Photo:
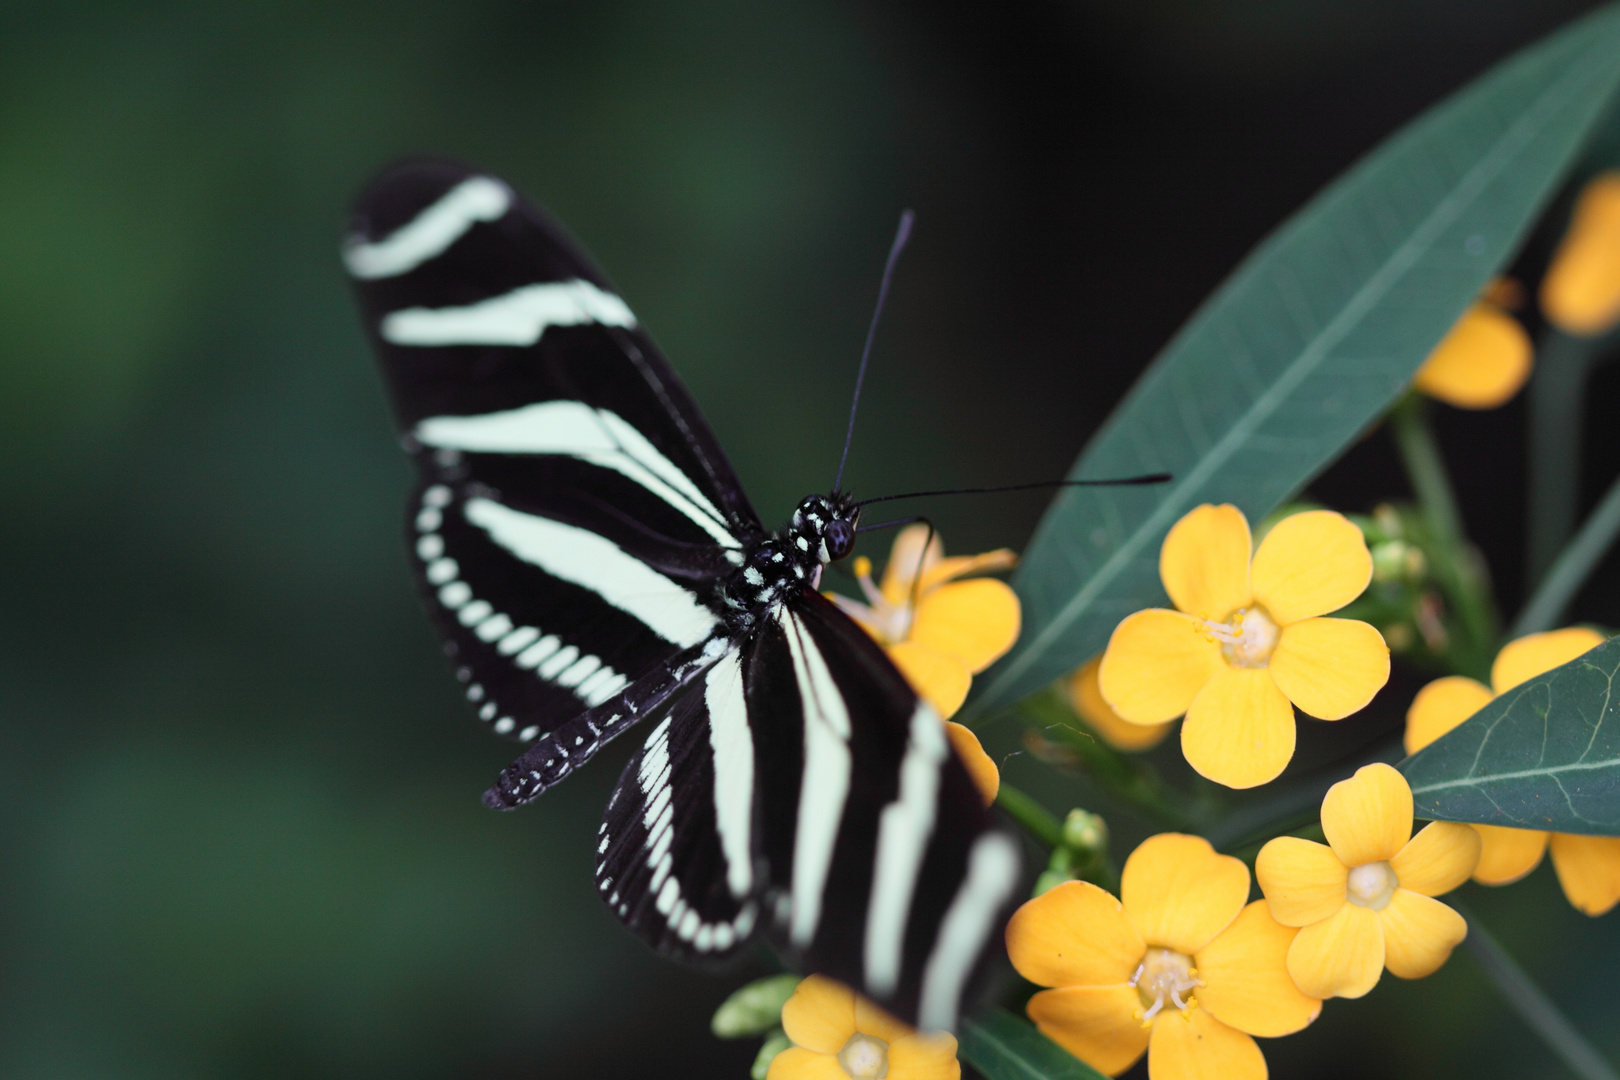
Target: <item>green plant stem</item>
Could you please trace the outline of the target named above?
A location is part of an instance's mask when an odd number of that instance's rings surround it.
[[[1550,629],[1556,624],[1576,592],[1610,548],[1620,528],[1620,479],[1616,479],[1600,503],[1549,569],[1532,597],[1515,620],[1509,636],[1513,638]]]
[[[1425,400],[1416,394],[1410,394],[1395,406],[1390,415],[1390,423],[1404,467],[1421,508],[1437,540],[1448,546],[1457,546],[1463,535],[1460,516],[1454,491],[1428,421]]]
[[[1150,765],[1120,753],[1083,728],[1072,709],[1056,690],[1026,698],[1018,707],[1019,719],[1044,738],[1056,742],[1074,754],[1083,770],[1111,797],[1129,806],[1157,824],[1177,829],[1191,829],[1201,815],[1179,801],[1185,797],[1167,787],[1157,772]]]
[[[1060,846],[1062,842],[1062,822],[1026,793],[1005,783],[1001,783],[995,802],[1031,834],[1037,842],[1050,849]]]
[[[1549,327],[1537,344],[1535,367],[1529,386],[1528,537],[1528,582],[1538,584],[1573,531],[1577,516],[1584,391],[1597,341],[1570,336]]]
[[[1433,576],[1455,615],[1462,639],[1452,651],[1455,669],[1477,677],[1486,676],[1496,648],[1498,617],[1491,602],[1485,569],[1465,536],[1453,488],[1428,419],[1427,401],[1414,393],[1399,402],[1390,414],[1390,424],[1402,461],[1437,550],[1431,554]]]
[[[1531,1028],[1566,1066],[1582,1080],[1620,1080],[1620,1075],[1575,1028],[1559,1008],[1530,977],[1477,918],[1453,900],[1452,904],[1467,920],[1469,930],[1464,944],[1511,1009]]]

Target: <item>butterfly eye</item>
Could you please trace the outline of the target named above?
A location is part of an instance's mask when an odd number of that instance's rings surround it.
[[[855,530],[849,522],[842,519],[834,519],[828,526],[825,536],[826,547],[831,560],[841,560],[849,554],[853,547],[855,539]]]

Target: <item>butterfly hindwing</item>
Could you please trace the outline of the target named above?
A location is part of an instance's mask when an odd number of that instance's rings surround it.
[[[716,582],[763,531],[709,429],[676,375],[609,284],[553,222],[500,181],[445,162],[396,167],[371,187],[358,203],[344,254],[388,381],[399,427],[422,475],[410,527],[419,584],[474,707],[499,733],[527,739],[543,733],[656,667],[713,630]]]
[[[821,595],[808,590],[782,608],[774,630],[765,631],[748,672],[750,713],[770,711],[774,723],[754,725],[760,787],[773,793],[763,837],[773,884],[786,899],[769,931],[797,965],[847,982],[904,1018],[931,1028],[951,1027],[993,937],[1003,923],[1019,880],[1021,856],[1017,841],[1001,830],[949,742],[943,723],[862,629]]]
[[[715,662],[657,725],[625,769],[607,807],[598,838],[597,885],[607,905],[626,925],[660,951],[684,959],[718,959],[732,954],[749,941],[756,925],[765,881],[755,842],[755,771],[739,654],[734,652]]]

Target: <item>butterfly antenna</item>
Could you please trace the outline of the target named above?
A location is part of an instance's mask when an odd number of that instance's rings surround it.
[[[1125,486],[1153,485],[1168,482],[1174,477],[1168,473],[1155,473],[1123,478],[1084,480],[1060,480],[1003,486],[931,490],[880,496],[862,500],[855,505],[863,507],[870,504],[914,497],[1011,492],[1062,487]]]
[[[884,307],[893,272],[910,236],[915,217],[913,211],[906,209],[902,214],[882,275],[879,294],[864,346],[858,371],[843,450],[832,490],[836,492],[840,490],[841,480],[852,439],[857,409],[871,350],[879,320]]]

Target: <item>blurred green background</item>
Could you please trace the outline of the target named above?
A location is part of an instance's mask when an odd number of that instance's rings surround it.
[[[528,811],[496,816],[477,797],[510,755],[466,713],[415,599],[399,534],[408,475],[335,253],[349,199],[368,175],[399,154],[429,150],[481,163],[548,205],[596,255],[690,383],[768,523],[829,482],[881,260],[902,205],[920,214],[881,335],[849,472],[858,493],[1058,476],[1144,363],[1253,243],[1365,149],[1432,101],[1589,5],[1561,0],[1332,0],[969,5],[832,3],[104,3],[0,4],[0,640],[0,1074],[22,1078],[637,1076],[743,1077],[755,1048],[709,1037],[711,1008],[754,969],[697,973],[656,961],[597,904],[589,876],[595,822],[633,738]],[[1335,1004],[1307,1034],[1267,1045],[1274,1076],[1562,1075],[1460,955],[1438,977]],[[1544,868],[1523,886],[1468,898],[1598,1042],[1617,1055],[1616,921],[1574,915]],[[1471,526],[1492,559],[1509,611],[1521,592],[1522,405],[1441,420]],[[929,508],[955,551],[1023,544],[1045,500],[1039,494],[939,502]],[[1374,436],[1317,484],[1314,493],[1352,511],[1403,488],[1392,454]],[[1619,623],[1620,568],[1609,566],[1579,615]],[[1611,419],[1592,438],[1592,494],[1620,463]]]

